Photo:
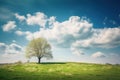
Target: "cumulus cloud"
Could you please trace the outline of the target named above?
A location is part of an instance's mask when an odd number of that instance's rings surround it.
[[[0,43],[0,53],[3,53],[1,54],[5,53],[5,51],[7,47],[5,44],[6,43]]]
[[[120,37],[119,32],[120,34],[120,28],[105,28],[98,31],[97,29],[98,34],[97,32],[97,35],[96,32],[94,37],[93,35],[93,39],[94,43],[93,44],[98,46],[99,47],[107,48],[111,48],[115,47],[120,46]]]
[[[80,55],[84,55],[85,53],[80,49],[72,46],[71,49],[72,53],[78,55],[79,56]]]
[[[92,27],[93,24],[86,20],[77,16],[71,16],[68,20],[61,22],[55,21],[55,17],[52,17],[49,19],[52,27],[48,29],[40,29],[40,31],[35,32],[28,35],[26,35],[26,38],[29,40],[33,39],[33,37],[36,38],[40,37],[44,37],[46,38],[55,45],[61,47],[63,47],[70,48],[72,44],[73,43],[77,40],[81,40],[86,39],[91,36],[92,36],[93,32]],[[73,53],[78,54],[84,54],[83,52],[77,49],[71,51],[73,51]],[[52,20],[52,24],[51,22]]]
[[[90,57],[97,58],[102,58],[107,56],[103,55],[105,54],[101,52],[97,52],[91,55],[93,56]]]
[[[47,26],[45,25],[49,25],[46,27],[53,27],[51,26],[56,20],[55,21],[56,17],[54,16],[49,17],[51,18],[46,17],[48,16],[41,12],[37,12],[35,13],[32,15],[33,14],[29,14],[25,15],[28,17],[26,17],[22,15],[20,15],[17,13],[14,14],[17,19],[21,21],[25,20],[28,25],[37,25],[41,27],[39,28],[44,28]]]
[[[19,59],[22,60],[23,58],[21,57],[24,57],[24,48],[21,46],[15,43],[12,43],[8,45],[9,44],[1,43],[0,41],[0,53],[1,57],[0,55],[1,61],[0,62],[4,63],[2,62],[4,62],[18,61]],[[1,60],[4,59],[3,61]],[[10,60],[11,61],[9,61],[9,60]]]
[[[19,20],[22,21],[26,19],[25,16],[22,16],[17,13],[15,13],[15,17]]]
[[[33,15],[29,14],[27,14],[27,16],[26,21],[28,25],[38,25],[40,26],[40,30],[35,32],[25,31],[21,31],[19,30],[15,32],[16,34],[20,36],[22,35],[26,36],[26,39],[29,40],[34,39],[32,38],[44,37],[50,41],[54,46],[66,48],[70,48],[73,53],[78,54],[84,54],[84,51],[83,53],[82,49],[95,48],[112,48],[120,46],[120,37],[119,32],[120,34],[120,28],[112,28],[96,29],[94,28],[92,23],[87,18],[76,16],[71,16],[69,19],[62,22],[57,21],[55,16],[51,16],[49,19],[45,14],[41,12],[38,12]],[[45,28],[46,27],[48,28]]]
[[[23,36],[23,35],[28,37],[28,36],[32,34],[30,31],[24,31],[19,30],[15,31],[15,35],[16,34],[19,36]]]
[[[16,26],[15,21],[10,21],[6,24],[4,24],[2,28],[3,28],[3,31],[9,31],[15,29]]]
[[[112,48],[120,46],[120,37],[119,32],[120,34],[120,28],[106,28],[102,29],[94,29],[94,30],[93,34],[94,33],[90,38],[83,40],[77,40],[74,44],[73,42],[73,46],[79,47],[82,48],[89,48],[93,47],[108,48]]]
[[[18,30],[14,33],[20,36],[24,35],[24,33],[22,31]]]
[[[47,24],[51,25],[55,23],[53,22],[56,22],[56,17],[55,16],[51,16],[48,20],[49,23]]]
[[[44,13],[40,12],[35,13],[34,15],[28,14],[27,15],[26,21],[28,25],[39,25],[41,27],[45,27],[47,21],[47,17]]]
[[[1,52],[0,57],[0,63],[9,63],[19,61],[21,61],[25,62],[26,60],[25,56],[25,52],[24,47],[19,45],[14,42],[10,44],[8,44],[0,42],[0,54]]]
[[[20,52],[21,50],[22,52],[22,47],[14,43],[13,43],[9,45],[6,50],[6,54],[19,54]]]
[[[19,45],[14,43],[12,43],[9,45],[8,45],[4,43],[0,43],[0,53],[2,53],[2,56],[5,57],[9,57],[9,55],[23,54],[24,53],[24,49]]]
[[[53,23],[52,28],[53,29],[43,29],[39,31],[33,33],[34,37],[38,36],[39,34],[39,38],[41,36],[43,36],[47,38],[56,40],[58,43],[64,43],[64,40],[65,42],[67,38],[69,41],[73,41],[74,38],[75,39],[84,39],[88,37],[86,36],[90,36],[92,33],[89,29],[93,28],[92,27],[92,24],[88,22],[85,20],[79,19],[81,18],[77,16],[73,16],[69,18],[69,20],[64,21],[60,23],[60,22],[57,21]],[[87,34],[88,32],[89,34],[89,35]],[[72,40],[70,40],[71,38]],[[84,35],[85,34],[87,35]],[[48,36],[49,35],[51,36]]]

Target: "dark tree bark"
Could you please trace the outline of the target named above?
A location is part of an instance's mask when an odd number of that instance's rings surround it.
[[[40,65],[41,61],[41,57],[38,57],[38,62]]]

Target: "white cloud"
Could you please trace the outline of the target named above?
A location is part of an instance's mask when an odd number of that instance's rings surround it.
[[[104,28],[106,29],[97,30],[98,33],[95,33],[94,37],[93,35],[93,39],[92,42],[93,40],[93,45],[97,46],[96,45],[99,47],[107,48],[111,48],[120,46],[120,37],[119,32],[120,34],[120,28]]]
[[[71,49],[72,53],[78,55],[78,56],[86,54],[83,52],[83,51],[75,47],[71,47]]]
[[[83,54],[82,49],[91,48],[112,48],[120,46],[120,37],[119,32],[120,34],[120,28],[112,28],[96,29],[94,28],[92,23],[86,18],[82,17],[81,18],[77,16],[71,16],[69,19],[62,22],[56,21],[56,17],[52,16],[49,18],[46,17],[48,16],[41,12],[38,12],[33,15],[29,14],[27,14],[27,16],[26,21],[28,25],[37,25],[41,26],[39,31],[33,32],[25,31],[21,31],[21,30],[14,32],[18,35],[22,35],[26,36],[26,39],[29,40],[34,39],[32,38],[44,37],[50,41],[54,46],[58,47],[71,48],[71,50],[73,53],[78,54]],[[74,49],[73,51],[72,49],[73,47]],[[44,28],[46,27],[48,27],[49,28]],[[41,28],[42,26],[43,28]]]
[[[61,47],[67,49],[69,48],[73,54],[79,55],[83,55],[85,54],[84,51],[89,48],[104,48],[106,49],[118,47],[120,46],[120,34],[119,36],[120,31],[120,27],[114,28],[94,29],[93,25],[87,18],[76,16],[72,16],[68,18],[70,19],[61,22],[57,21],[55,16],[52,16],[48,18],[45,14],[41,12],[38,12],[33,15],[32,14],[28,14],[26,15],[27,17],[19,15],[20,14],[15,14],[16,18],[20,20],[21,21],[25,20],[26,22],[26,24],[35,26],[36,25],[40,26],[40,27],[39,31],[34,32],[26,31],[22,31],[22,29],[19,29],[15,31],[15,34],[19,36],[25,36],[27,40],[31,40],[31,39],[40,37],[44,37],[51,43],[53,47],[62,49],[61,48]],[[2,55],[4,56],[2,57],[19,56],[18,54],[23,53],[20,51],[19,53],[14,46],[18,47],[19,50],[20,46],[19,45],[17,46],[14,44],[12,44],[8,45],[4,43],[0,43],[0,53],[6,53]],[[99,57],[104,57],[106,56],[104,53],[100,52],[95,52],[97,53],[92,54],[93,59]],[[11,30],[13,29],[4,29],[7,31]],[[108,20],[106,17],[104,22]],[[9,26],[7,24],[3,26]],[[16,23],[13,20],[14,24]],[[13,43],[15,43],[14,41]],[[107,58],[109,57],[105,57]],[[15,26],[16,28],[16,25]],[[112,57],[111,58],[112,60]]]
[[[3,46],[5,46],[5,43],[0,43],[0,47]]]
[[[52,26],[56,21],[56,17],[55,16],[51,16],[48,21],[50,23],[48,23],[50,28],[52,28]]]
[[[21,31],[19,30],[18,29],[15,33],[20,36],[23,35],[25,34]]]
[[[5,53],[5,49],[8,47],[4,44],[6,43],[0,43],[0,53],[3,53],[1,54]]]
[[[25,16],[22,16],[17,13],[15,13],[15,17],[19,20],[22,21],[26,19]]]
[[[70,19],[62,22],[61,23],[57,21],[53,22],[52,28],[50,29],[43,29],[41,30],[40,28],[40,31],[35,32],[30,36],[34,36],[34,38],[43,36],[44,37],[50,40],[58,41],[56,42],[59,44],[61,44],[67,41],[69,42],[70,40],[70,44],[76,39],[85,39],[92,34],[92,29],[91,31],[92,26],[93,25],[86,20],[81,19],[83,18],[79,19],[81,18],[77,16],[73,16],[69,18]]]
[[[93,56],[90,57],[97,58],[102,58],[107,56],[103,55],[105,54],[101,52],[97,52],[91,55]]]
[[[120,34],[120,28],[107,28],[103,29],[94,29],[94,33],[90,38],[83,40],[77,40],[74,44],[73,42],[73,46],[79,47],[82,48],[89,48],[93,47],[108,48],[112,48],[120,46],[120,37],[119,32]]]
[[[27,17],[26,21],[28,25],[39,25],[41,27],[45,27],[47,21],[47,17],[44,13],[40,12],[36,12],[38,13],[35,13],[35,15],[27,14]]]
[[[0,43],[0,50],[1,48],[0,52],[5,52],[1,54],[18,54],[23,53],[23,48],[19,45],[15,43],[10,43],[12,44],[8,45],[4,43]]]
[[[13,30],[16,26],[15,21],[10,21],[6,24],[4,24],[2,28],[3,28],[3,31],[8,31]]]
[[[86,20],[77,16],[72,16],[69,18],[70,19],[62,22],[55,21],[55,17],[51,17],[52,19],[52,28],[48,29],[39,29],[41,30],[30,34],[25,37],[29,40],[33,39],[33,37],[36,38],[40,37],[44,37],[46,38],[55,45],[61,47],[69,47],[70,49],[72,42],[73,44],[76,40],[80,40],[87,39],[89,37],[93,34],[92,27],[92,23],[90,23]],[[85,54],[79,50],[75,49],[73,53],[78,54]]]
[[[1,43],[0,41],[0,54],[1,52],[0,56],[1,54],[0,59],[1,57],[0,61],[1,63],[8,62],[18,61],[19,59],[22,60],[23,58],[21,57],[24,57],[24,48],[21,46],[15,43],[12,43],[8,45],[4,43]],[[10,60],[12,61],[9,61]]]
[[[24,36],[22,35],[27,36],[28,36],[32,34],[30,31],[24,31],[19,30],[15,31],[15,35],[16,34],[19,36]]]

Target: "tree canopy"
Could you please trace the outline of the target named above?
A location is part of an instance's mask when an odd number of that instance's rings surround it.
[[[38,63],[40,63],[41,62],[41,58],[45,57],[45,58],[49,59],[53,58],[51,48],[51,46],[45,38],[36,38],[38,39],[34,39],[30,41],[26,48],[26,57],[30,58],[34,56],[38,58]]]

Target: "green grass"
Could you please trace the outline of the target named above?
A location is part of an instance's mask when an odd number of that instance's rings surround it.
[[[0,80],[120,80],[120,65],[109,65],[95,64],[79,63],[45,63],[41,64],[31,63],[28,63],[24,64],[12,64],[0,65]]]

